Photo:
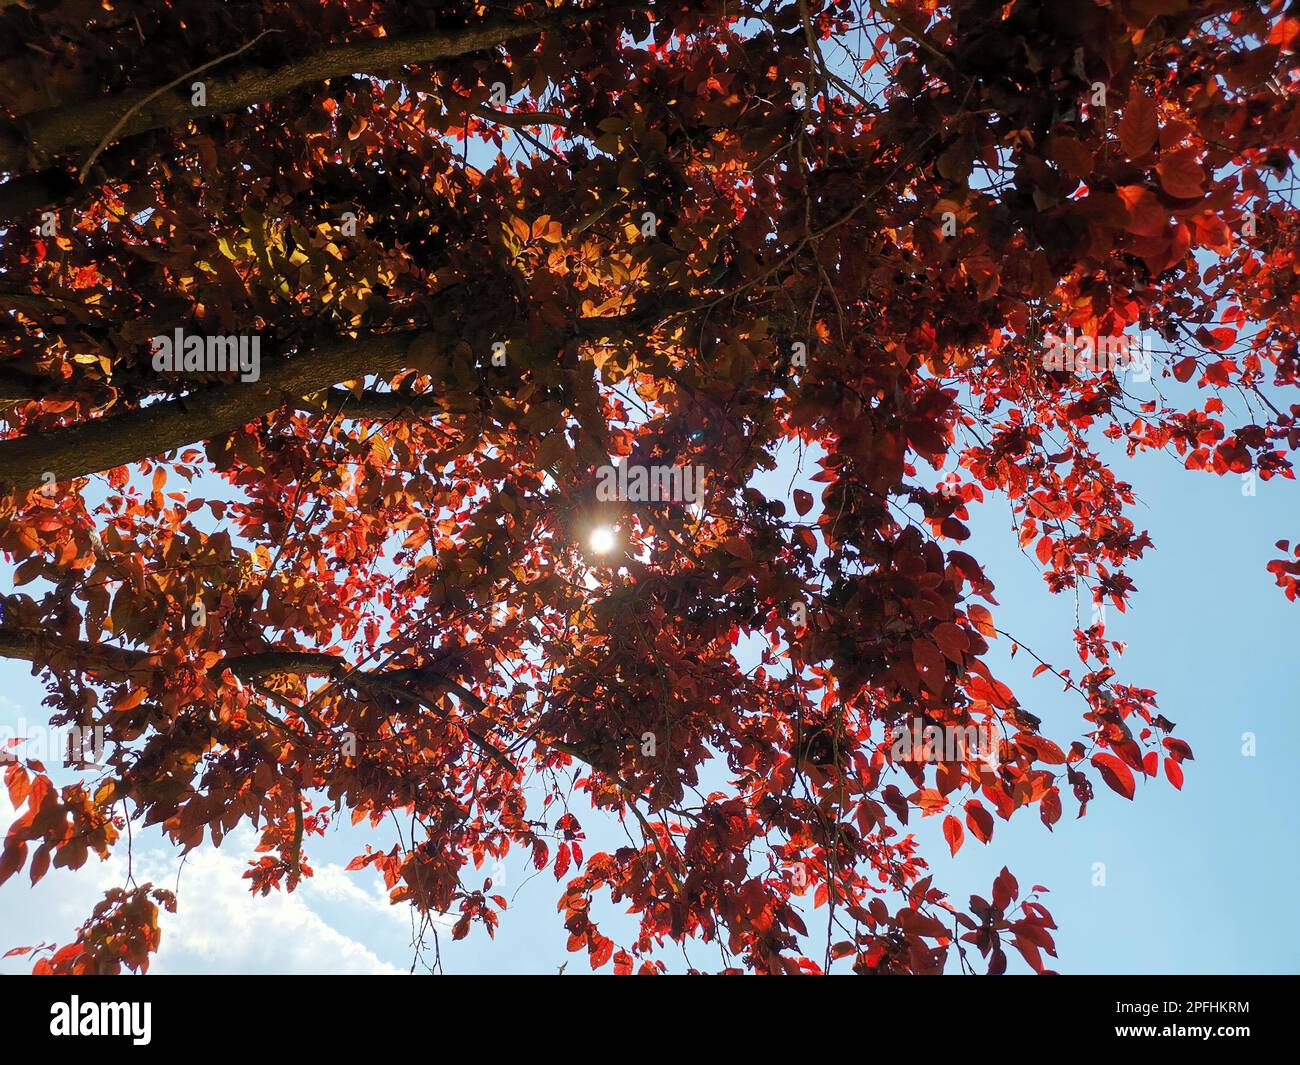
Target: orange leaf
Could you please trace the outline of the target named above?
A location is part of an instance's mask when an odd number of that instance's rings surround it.
[[[978,604],[972,604],[967,607],[967,615],[980,634],[990,639],[995,639],[997,634],[991,613],[988,609]]]
[[[133,709],[144,701],[147,696],[148,692],[146,688],[142,686],[137,686],[130,691],[127,695],[115,704],[114,709],[120,712],[124,712]]]
[[[1014,695],[1006,685],[996,680],[990,681],[979,675],[969,677],[968,684],[968,689],[973,697],[989,703],[1000,709],[1008,709],[1015,701]]]

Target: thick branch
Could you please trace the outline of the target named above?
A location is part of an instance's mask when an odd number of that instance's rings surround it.
[[[43,484],[43,473],[49,472],[60,482],[106,470],[232,431],[279,407],[288,398],[301,397],[366,374],[391,375],[406,366],[406,352],[419,333],[384,335],[355,340],[335,340],[298,353],[295,357],[264,362],[259,381],[219,386],[124,413],[46,432],[0,441],[0,483],[23,491]]]
[[[446,413],[446,403],[442,397],[424,393],[382,392],[370,389],[364,390],[358,396],[347,389],[336,387],[329,390],[325,406],[330,410],[338,410],[342,418],[390,421],[413,414],[419,417],[438,417]],[[319,408],[308,404],[302,404],[303,409],[314,410]]]
[[[496,124],[516,129],[527,129],[544,126],[555,126],[570,129],[570,121],[564,116],[550,112],[506,112],[493,109],[486,106],[475,108],[474,114],[478,117]]]
[[[125,137],[255,105],[279,97],[301,86],[332,78],[355,74],[376,75],[407,65],[460,56],[492,48],[509,40],[578,23],[604,12],[599,9],[569,9],[531,20],[493,21],[464,29],[405,37],[381,38],[329,47],[314,55],[291,61],[271,71],[251,70],[225,77],[205,77],[206,106],[192,106],[189,91],[167,93],[150,100],[153,88],[44,109],[24,116],[19,120],[28,144],[0,143],[0,170],[12,172],[24,169],[29,153],[44,158],[77,149],[92,149],[121,122],[116,137]]]
[[[50,166],[37,171],[12,178],[0,184],[0,218],[11,219],[65,203],[81,188],[72,173],[58,166]],[[0,138],[0,157],[12,152],[16,149],[11,142]]]
[[[16,371],[0,364],[0,403],[40,399],[42,394],[37,382]]]
[[[412,682],[416,672],[397,669],[388,673],[351,670],[343,659],[320,652],[270,651],[241,655],[219,661],[207,673],[215,683],[227,669],[241,682],[262,690],[259,681],[272,675],[290,673],[302,676],[327,676],[362,695],[381,696],[415,704],[443,717],[447,712],[418,690]],[[77,640],[49,640],[32,631],[0,627],[0,657],[43,663],[53,655],[67,655],[76,668],[123,675],[150,657],[148,652]],[[448,690],[477,715],[486,707],[476,694],[453,680],[425,671],[418,671],[419,682]],[[472,742],[495,762],[517,775],[520,768],[478,731],[473,721],[460,721]]]
[[[49,295],[28,292],[0,290],[0,310],[17,310],[29,315],[46,314],[84,321],[90,321],[104,317],[99,309],[71,300]]]
[[[381,672],[350,670],[344,660],[327,654],[312,652],[270,651],[223,660],[209,669],[209,676],[216,680],[226,668],[243,683],[254,683],[264,677],[280,673],[331,677],[337,684],[368,696],[382,695],[400,702],[413,702],[439,716],[447,716],[445,711],[410,683],[416,674],[408,670]],[[451,692],[478,714],[486,707],[479,697],[450,678],[419,672],[419,679]],[[514,774],[519,774],[519,767],[481,734],[472,722],[463,719],[460,723],[473,743],[490,758]]]
[[[490,722],[487,704],[476,693],[453,678],[426,668],[389,670],[385,672],[352,671],[345,660],[329,654],[303,651],[266,651],[222,659],[208,670],[209,677],[216,683],[227,669],[240,681],[268,695],[259,682],[268,677],[288,673],[303,676],[324,676],[362,695],[381,696],[416,704],[443,717],[446,712],[418,689],[423,686],[437,688],[455,696],[474,716],[460,721],[471,740],[486,756],[517,775],[520,768],[479,731],[479,725]],[[33,632],[0,627],[0,657],[36,662],[48,660],[50,650],[67,655],[76,668],[122,676],[152,656],[148,652],[85,641],[48,640]],[[612,768],[590,752],[561,740],[533,736],[533,741],[574,758],[611,777],[634,800],[637,792]]]
[[[298,353],[295,357],[264,361],[260,381],[214,387],[138,409],[50,431],[0,441],[0,485],[24,491],[44,484],[43,473],[52,472],[57,483],[144,459],[236,429],[278,408],[286,400],[293,402],[370,373],[388,377],[411,364],[407,354],[418,339],[446,347],[464,337],[451,327],[384,335],[355,340],[335,340]],[[693,304],[667,296],[650,308],[638,307],[621,316],[578,318],[571,327],[572,335],[593,340],[618,340],[652,331],[672,308],[689,309]],[[371,391],[342,405],[342,416],[385,420],[411,413],[421,416],[443,412],[440,402],[427,394],[399,395]],[[330,399],[343,398],[342,390],[330,393]]]
[[[112,674],[124,674],[150,657],[149,652],[84,641],[67,641],[57,638],[50,638],[34,632],[0,626],[0,657],[33,662],[43,662],[53,656],[67,656],[70,662],[75,661],[80,668]]]

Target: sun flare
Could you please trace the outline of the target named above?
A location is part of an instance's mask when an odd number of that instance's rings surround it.
[[[613,550],[617,543],[617,538],[613,529],[608,526],[599,526],[591,531],[589,538],[589,547],[594,554],[607,554]]]

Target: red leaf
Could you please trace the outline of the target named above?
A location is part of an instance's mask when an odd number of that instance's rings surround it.
[[[1005,913],[1010,904],[1018,898],[1018,882],[1006,867],[1004,867],[995,879],[993,887],[993,897],[994,905],[1000,910]]]
[[[994,821],[992,815],[976,800],[971,800],[966,803],[967,824],[972,834],[981,842],[987,844],[991,838],[994,830]]]
[[[722,542],[723,549],[737,558],[749,561],[753,558],[751,546],[747,540],[739,536],[731,536]]]
[[[1054,547],[1053,542],[1050,537],[1045,535],[1041,537],[1036,546],[1036,555],[1040,562],[1045,565],[1049,564],[1052,558]]]
[[[931,692],[937,694],[942,693],[946,680],[945,659],[936,646],[927,639],[912,640],[913,661],[924,685]]]
[[[1232,347],[1237,341],[1237,330],[1226,327],[1218,327],[1212,330],[1201,327],[1196,332],[1196,338],[1214,351],[1224,351]]]
[[[951,622],[945,622],[935,627],[932,633],[933,637],[945,656],[950,660],[959,665],[963,662],[964,652],[969,648],[969,640],[967,634],[958,626]]]
[[[1127,208],[1128,217],[1124,227],[1128,232],[1140,236],[1154,237],[1163,234],[1169,219],[1169,211],[1160,201],[1152,190],[1144,186],[1130,185],[1120,187],[1117,191]]]
[[[1170,782],[1176,789],[1181,790],[1184,778],[1183,771],[1177,761],[1170,757],[1164,758],[1164,766],[1166,775]]]
[[[1145,96],[1135,94],[1127,103],[1118,126],[1119,139],[1126,155],[1131,159],[1137,159],[1145,155],[1154,144],[1158,129],[1157,114],[1154,102]]]
[[[955,855],[963,844],[965,835],[964,829],[961,823],[955,816],[947,815],[943,823],[943,834],[950,847],[951,854]]]
[[[1016,738],[1016,742],[1022,747],[1032,752],[1036,761],[1049,765],[1060,765],[1065,764],[1067,758],[1056,743],[1047,738],[1033,735],[1021,735]]]
[[[29,870],[30,882],[34,885],[46,875],[50,865],[50,850],[48,845],[41,845],[33,855]]]
[[[590,952],[591,965],[593,969],[599,968],[609,961],[613,953],[613,941],[606,937],[600,936]]]
[[[1092,755],[1091,762],[1099,771],[1104,781],[1115,791],[1131,801],[1135,792],[1135,781],[1131,770],[1121,761],[1113,755],[1102,752]]]
[[[1162,189],[1170,196],[1182,199],[1199,198],[1204,195],[1204,172],[1191,150],[1182,150],[1163,157],[1157,167]]]
[[[21,868],[26,857],[27,849],[26,843],[11,836],[6,838],[3,849],[0,853],[0,884],[2,884]]]
[[[1016,947],[1035,972],[1042,972],[1043,964],[1038,946],[1026,936],[1018,933],[1013,939]]]
[[[1040,818],[1045,826],[1049,829],[1060,819],[1062,809],[1059,790],[1055,786],[1043,795],[1040,804]]]

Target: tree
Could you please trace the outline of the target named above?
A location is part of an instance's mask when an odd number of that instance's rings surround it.
[[[1134,493],[1097,451],[1099,435],[1134,452],[1163,448],[1192,470],[1289,479],[1297,429],[1297,255],[1284,180],[1298,139],[1296,19],[1279,0],[982,0],[415,4],[370,0],[274,4],[65,0],[4,6],[0,214],[4,214],[2,546],[16,564],[0,645],[46,679],[54,724],[104,728],[102,767],[63,787],[22,756],[4,770],[17,816],[0,856],[0,880],[105,856],[140,821],[189,850],[251,821],[263,833],[250,887],[264,893],[308,877],[307,844],[342,810],[375,826],[402,811],[416,838],[359,855],[401,902],[493,931],[505,903],[471,875],[484,858],[522,847],[560,880],[569,947],[618,972],[664,970],[659,947],[693,937],[719,944],[732,967],[764,972],[936,972],[948,964],[1002,971],[1012,946],[1038,971],[1054,953],[1051,913],[1007,871],[964,908],[931,882],[908,817],[939,815],[952,850],[1020,811],[1055,824],[1070,793],[1082,817],[1098,779],[1126,798],[1161,765],[1176,788],[1191,752],[1146,689],[1120,681],[1102,621],[1075,630],[1082,670],[1045,663],[1084,711],[1080,736],[1052,738],[985,661],[999,630],[991,581],[962,546],[971,507],[1008,502],[1052,589],[1123,608],[1133,587],[1124,567],[1152,545],[1129,515]],[[38,971],[145,969],[165,891],[116,891]],[[612,456],[641,468],[703,469],[700,504],[597,495]],[[611,853],[583,854],[583,825],[562,799],[574,789],[638,840]],[[930,760],[900,753],[899,739],[939,729],[996,736],[993,749]],[[781,446],[808,451],[802,486],[786,501],[754,485]],[[641,933],[616,944],[592,914],[597,897],[632,904]],[[1293,600],[1300,559],[1282,540],[1270,570]],[[825,946],[802,923],[800,900],[827,911]],[[1131,381],[1149,365],[1158,400],[1133,399]],[[737,661],[741,640],[760,647],[757,667]]]

